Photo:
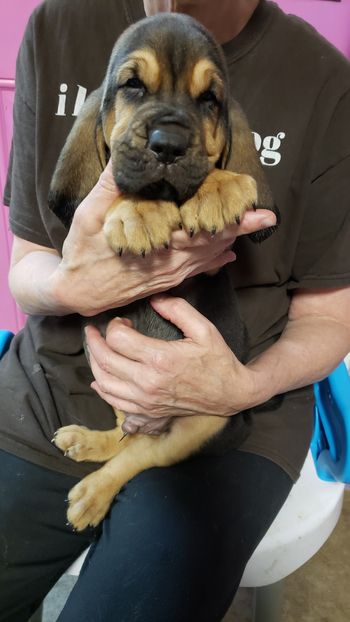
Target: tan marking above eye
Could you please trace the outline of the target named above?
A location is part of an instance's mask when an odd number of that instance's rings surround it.
[[[189,88],[191,96],[196,99],[208,89],[212,89],[219,100],[222,96],[223,90],[223,82],[214,63],[208,59],[200,59],[195,65],[193,69]]]
[[[134,115],[134,106],[130,106],[120,102],[119,104],[117,103],[113,112],[113,116],[109,117],[109,120],[114,122],[108,127],[109,137],[109,144],[106,139],[107,145],[111,148],[116,140],[122,140],[124,134],[128,129],[131,121]]]
[[[136,76],[143,82],[150,93],[154,93],[159,89],[161,73],[160,67],[157,59],[153,51],[145,48],[145,49],[136,50],[129,56],[127,60],[119,69],[117,75],[117,84],[125,84],[127,80]]]

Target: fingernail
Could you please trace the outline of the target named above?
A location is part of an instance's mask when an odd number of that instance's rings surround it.
[[[165,300],[166,300],[167,296],[163,294],[156,294],[152,296],[152,300],[159,301],[157,302],[161,302]]]
[[[226,263],[230,263],[235,261],[236,259],[236,255],[234,252],[230,251],[228,252],[227,252],[223,255],[223,259],[225,263],[222,265],[225,265]]]
[[[114,319],[110,321],[113,322],[117,322],[127,326],[131,326],[132,324],[131,320],[128,319],[128,318],[116,316],[116,317],[112,318]]]
[[[261,225],[264,229],[265,228],[277,225],[276,224],[276,222],[275,218],[269,218],[269,217],[263,220],[262,219]]]

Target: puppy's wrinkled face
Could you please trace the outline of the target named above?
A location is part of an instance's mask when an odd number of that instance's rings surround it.
[[[162,14],[139,22],[124,33],[115,46],[107,73],[101,111],[104,137],[111,154],[115,180],[122,192],[140,195],[145,198],[171,200],[180,204],[194,194],[209,172],[220,160],[229,138],[226,70],[220,48],[199,24],[187,16],[170,14]]]

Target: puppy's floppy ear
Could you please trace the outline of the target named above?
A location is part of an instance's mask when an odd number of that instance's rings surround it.
[[[76,120],[61,152],[51,182],[48,201],[49,207],[63,223],[67,229],[70,226],[75,210],[79,204],[87,195],[97,182],[100,175],[107,163],[108,151],[105,141],[100,110],[103,93],[103,86],[91,93],[84,104]]]
[[[270,236],[276,229],[280,221],[280,213],[275,203],[256,150],[251,130],[245,115],[238,103],[234,100],[230,100],[229,106],[228,139],[222,158],[222,163],[225,168],[233,172],[249,174],[254,178],[257,184],[258,196],[257,208],[269,209],[275,213],[277,218],[277,226],[272,227],[250,234],[249,237],[255,242],[261,242]]]

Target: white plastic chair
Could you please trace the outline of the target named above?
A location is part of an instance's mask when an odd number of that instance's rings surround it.
[[[312,557],[322,546],[329,537],[337,523],[341,512],[345,485],[341,482],[350,482],[350,378],[346,365],[342,362],[328,377],[314,385],[315,404],[314,431],[309,452],[299,479],[291,491],[284,505],[247,565],[240,586],[254,588],[254,622],[278,622],[281,618],[282,591],[283,579],[296,570]]]
[[[246,567],[241,583],[241,587],[254,588],[254,597],[253,618],[254,622],[279,622],[281,618],[281,611],[283,587],[283,580],[315,555],[327,540],[331,534],[337,523],[341,512],[345,485],[341,483],[327,482],[321,480],[317,475],[311,452],[309,451],[300,476],[290,493],[285,503],[265,536],[258,546]]]

